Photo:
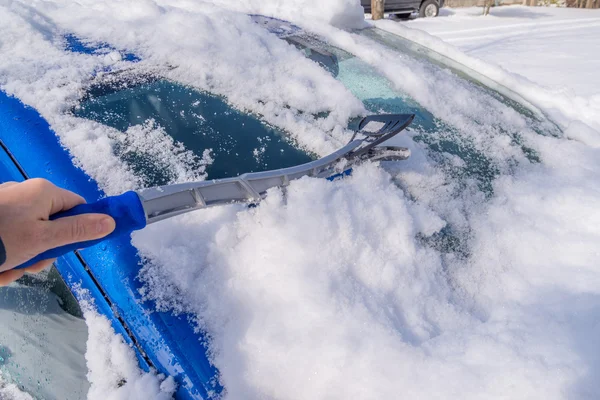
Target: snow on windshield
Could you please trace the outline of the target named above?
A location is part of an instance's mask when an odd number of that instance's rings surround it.
[[[99,314],[95,308],[94,303],[87,291],[79,289],[77,294],[89,332],[85,357],[87,362],[88,372],[87,377],[90,383],[90,389],[87,395],[87,399],[126,400],[143,400],[147,399],[160,400],[172,399],[177,385],[171,377],[166,377],[153,371],[146,373],[140,370],[133,349],[128,346],[120,335],[116,335],[108,318]]]
[[[260,14],[290,21],[294,21],[305,22],[309,20],[348,29],[363,28],[367,25],[364,19],[364,10],[358,0],[266,0],[247,0],[243,1],[233,0],[206,0],[210,3],[237,11],[252,14]],[[171,1],[165,1],[165,3],[172,4],[177,4],[188,9],[194,6],[192,2],[185,0],[176,0],[175,3]]]
[[[259,27],[247,16],[230,10],[268,13],[293,20],[327,38],[330,43],[360,57],[447,125],[429,140],[418,128],[395,143],[410,147],[414,155],[408,162],[358,167],[352,177],[334,182],[305,178],[292,183],[285,193],[272,189],[266,201],[251,209],[233,206],[193,213],[153,225],[133,236],[133,242],[147,261],[141,273],[147,297],[156,300],[159,309],[192,312],[210,337],[210,353],[229,399],[384,398],[442,398],[573,398],[592,393],[600,364],[594,309],[600,306],[596,246],[600,239],[600,193],[596,184],[600,166],[598,150],[563,138],[553,125],[514,110],[504,101],[447,71],[399,54],[360,35],[338,30],[313,17],[318,10],[340,10],[357,2],[293,2],[306,5],[309,11],[293,16],[294,8],[281,1],[239,3],[222,0],[203,2],[55,0],[30,6],[17,1],[0,3],[0,88],[39,109],[77,161],[109,194],[140,185],[139,177],[113,154],[114,130],[68,114],[92,76],[105,68],[131,68],[129,61],[111,57],[64,52],[63,34],[71,33],[90,41],[103,41],[142,57],[136,68],[158,70],[169,79],[223,96],[236,107],[261,115],[264,120],[289,132],[305,148],[323,156],[348,140],[347,121],[367,111],[347,87],[290,45]],[[486,188],[465,167],[465,160],[439,149],[444,142],[469,149],[492,166]],[[332,13],[324,21],[343,26]]]

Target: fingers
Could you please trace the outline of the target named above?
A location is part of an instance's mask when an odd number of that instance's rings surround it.
[[[31,190],[48,201],[49,207],[49,215],[62,211],[70,209],[77,205],[85,203],[85,199],[77,194],[67,190],[58,187],[49,181],[48,180],[37,178],[26,180],[23,184],[28,186],[29,190]]]
[[[9,182],[5,182],[1,184],[0,185],[0,189],[2,189],[7,188],[16,184],[18,184],[18,182],[12,181],[7,181]]]
[[[2,286],[6,286],[11,283],[19,279],[24,275],[25,271],[21,269],[22,270],[17,270],[13,269],[5,272],[0,273],[0,287]]]
[[[52,194],[53,196],[52,201],[52,205],[50,211],[50,215],[62,211],[71,209],[77,205],[86,203],[85,199],[77,194],[67,190],[56,187]]]
[[[70,209],[77,205],[86,203],[85,199],[77,194],[67,190],[58,187],[48,182],[52,186],[48,188],[48,195],[51,199],[50,215],[54,214],[58,212]]]
[[[8,270],[50,249],[74,243],[102,238],[115,229],[115,222],[110,216],[97,214],[79,215],[50,221],[50,216],[58,212],[71,209],[75,206],[85,203],[84,199],[80,196],[67,190],[61,189],[45,179],[31,179],[20,183],[8,182],[0,185],[0,233],[5,248],[6,258],[0,268],[0,272]],[[22,272],[12,272],[7,275],[2,275],[0,282],[7,283],[22,276]],[[35,266],[34,271],[44,268],[48,263]]]
[[[69,244],[98,239],[106,236],[114,230],[116,225],[114,219],[108,215],[100,214],[82,214],[80,215],[61,218],[51,221],[47,221],[43,222],[45,231],[43,244],[44,248],[40,249],[39,253],[57,247]]]

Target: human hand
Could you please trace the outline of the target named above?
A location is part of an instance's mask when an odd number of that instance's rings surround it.
[[[25,272],[38,273],[52,264],[56,259],[40,261],[25,269],[12,269],[43,252],[56,247],[74,243],[102,238],[111,233],[115,228],[115,222],[112,217],[102,214],[85,214],[57,219],[53,221],[49,220],[50,215],[70,209],[86,202],[82,197],[72,192],[62,189],[43,179],[31,179],[21,183],[9,182],[0,185],[0,238],[5,246],[6,260],[0,266],[0,286],[4,286],[22,277]]]

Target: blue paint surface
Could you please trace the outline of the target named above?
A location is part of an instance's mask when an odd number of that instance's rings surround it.
[[[132,53],[118,50],[107,43],[102,42],[94,44],[84,42],[76,36],[72,34],[68,34],[63,36],[66,42],[66,50],[73,52],[84,54],[105,54],[113,51],[117,51],[120,53],[123,60],[131,62],[138,62],[142,60],[139,57]]]
[[[202,335],[196,334],[188,321],[188,315],[176,316],[169,313],[153,312],[155,306],[150,302],[142,303],[139,291],[142,284],[136,279],[141,262],[128,237],[120,237],[81,251],[80,255],[89,269],[89,273],[73,252],[57,261],[57,268],[70,286],[80,283],[89,290],[96,301],[99,311],[110,319],[114,328],[132,345],[134,341],[139,345],[134,347],[143,368],[148,369],[149,365],[144,359],[143,354],[160,373],[174,376],[178,384],[177,398],[182,399],[210,398],[218,395],[222,389],[216,381],[217,372],[208,361]],[[59,186],[79,193],[89,202],[96,201],[104,196],[95,182],[81,170],[74,166],[68,153],[60,144],[46,121],[33,109],[25,106],[18,100],[0,91],[0,139],[29,177],[39,177],[47,179]],[[8,180],[21,180],[8,159],[0,155],[0,174]]]

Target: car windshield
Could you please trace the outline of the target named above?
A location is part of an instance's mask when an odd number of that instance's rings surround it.
[[[461,129],[435,116],[411,97],[400,90],[376,68],[350,53],[331,45],[319,38],[303,31],[297,30],[280,37],[297,48],[307,57],[316,62],[328,71],[358,98],[362,101],[368,111],[376,114],[391,113],[414,113],[416,117],[409,130],[416,132],[412,139],[427,145],[430,156],[443,164],[454,158],[460,161],[461,167],[447,166],[453,169],[457,179],[472,179],[478,182],[479,189],[489,196],[493,192],[492,183],[498,171],[493,161],[482,149],[478,149],[471,134],[465,134]],[[458,65],[449,66],[464,87],[468,87],[473,95],[499,102],[520,114],[526,122],[529,129],[540,134],[557,134],[558,129],[549,121],[522,104],[528,104],[516,94],[488,79]],[[428,68],[437,68],[445,71],[449,69],[448,60],[441,60],[434,52],[418,47],[399,37],[374,28],[357,31],[358,35],[371,39],[405,56],[422,63]],[[500,126],[492,130],[507,135],[529,161],[538,162],[537,154],[521,143],[519,131]],[[255,21],[271,30],[273,25],[280,27],[282,22],[275,23],[264,17],[255,17]],[[469,116],[476,125],[481,126],[473,116]]]
[[[85,355],[87,336],[87,327],[77,302],[55,268],[53,266],[50,271],[33,276],[27,275],[9,286],[0,288],[0,366],[0,387],[7,383],[12,383],[21,390],[41,399],[84,399],[90,386],[86,378],[87,369]]]
[[[398,113],[411,113],[416,115],[410,129],[417,132],[415,140],[431,144],[430,148],[437,153],[461,157],[464,163],[464,168],[461,172],[462,175],[476,179],[481,189],[486,192],[491,193],[491,183],[496,173],[490,161],[485,155],[467,143],[457,143],[454,137],[448,139],[448,134],[456,130],[439,119],[409,96],[395,89],[392,83],[372,66],[359,58],[345,51],[330,45],[309,34],[302,33],[283,38],[289,43],[295,46],[309,58],[318,63],[329,71],[351,91],[353,95],[361,100],[367,110],[375,114]]]
[[[406,94],[400,93],[394,89],[392,83],[384,77],[374,68],[362,60],[343,50],[330,45],[310,35],[304,33],[285,37],[284,40],[298,48],[305,56],[318,63],[340,81],[359,99],[363,102],[367,110],[375,114],[394,113],[411,113],[416,115],[413,125],[429,131],[435,128],[437,122],[434,116]]]
[[[434,64],[444,69],[449,69],[455,74],[459,76],[463,79],[478,85],[478,89],[496,97],[500,96],[501,101],[525,116],[531,118],[536,113],[541,114],[541,112],[532,104],[511,90],[482,74],[433,50],[417,44],[401,37],[377,28],[370,28],[356,31],[358,35],[374,40],[399,53],[409,55],[413,58],[421,60],[427,63]]]
[[[155,153],[147,153],[140,141],[151,140],[152,134],[167,136],[175,140],[174,151],[180,154],[187,152],[186,160],[190,163],[206,161],[206,176],[211,179],[230,177],[245,173],[292,166],[311,161],[313,156],[297,148],[285,132],[262,121],[256,116],[239,111],[228,104],[223,98],[167,80],[158,78],[148,78],[135,81],[122,79],[98,83],[90,88],[87,95],[73,111],[74,116],[90,119],[117,129],[131,138],[118,141],[115,150],[132,168],[136,174],[145,178],[145,184],[149,186],[164,185],[174,180],[169,170]],[[146,147],[166,146],[170,141],[154,137],[155,143],[148,142]],[[134,127],[144,129],[143,135]]]

